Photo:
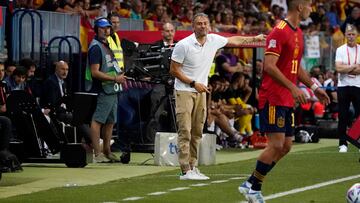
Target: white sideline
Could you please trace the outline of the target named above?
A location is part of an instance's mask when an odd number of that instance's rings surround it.
[[[273,194],[269,195],[264,197],[264,200],[268,200],[277,198],[292,194],[294,194],[302,192],[309,190],[315,189],[326,186],[338,183],[343,182],[354,179],[359,178],[360,178],[360,174],[358,175],[356,175],[338,179],[333,180],[308,186],[287,191]],[[247,203],[246,201],[242,201],[239,203]]]

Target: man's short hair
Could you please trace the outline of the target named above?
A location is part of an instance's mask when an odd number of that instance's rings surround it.
[[[23,58],[25,59],[20,60],[19,65],[22,66],[27,70],[31,69],[30,68],[30,67],[35,66],[36,68],[36,64],[32,59],[28,58]]]
[[[296,9],[297,6],[306,2],[311,2],[311,0],[287,0],[288,10],[292,10],[291,11]]]
[[[208,15],[204,13],[197,13],[193,16],[192,23],[193,25],[194,23],[196,19],[196,18],[201,17],[207,17],[205,18],[209,19]]]
[[[115,12],[110,12],[107,17],[107,18],[111,23],[111,17],[118,17],[120,19],[121,18],[119,14]]]
[[[17,66],[15,70],[13,72],[12,76],[27,76],[27,71],[25,67],[21,66]]]
[[[345,29],[345,33],[358,33],[357,28],[352,24],[347,24]]]

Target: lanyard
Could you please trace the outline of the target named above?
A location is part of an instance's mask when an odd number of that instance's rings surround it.
[[[355,46],[356,46],[356,52],[354,64],[358,63],[357,62],[358,49],[357,48],[358,48],[356,44]],[[348,47],[347,45],[347,51],[348,61],[348,65],[352,65],[350,63],[350,57]]]

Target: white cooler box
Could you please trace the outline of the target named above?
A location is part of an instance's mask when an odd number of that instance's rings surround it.
[[[155,155],[154,159],[155,165],[166,166],[179,166],[178,159],[178,149],[177,140],[178,136],[177,133],[157,132],[155,139]],[[198,156],[198,165],[212,165],[216,163],[216,135],[212,134],[203,134],[202,140],[199,147]]]

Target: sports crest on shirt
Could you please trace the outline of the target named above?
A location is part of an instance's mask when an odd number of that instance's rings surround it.
[[[269,42],[268,48],[270,49],[271,48],[276,48],[276,40],[275,39],[271,39]]]

